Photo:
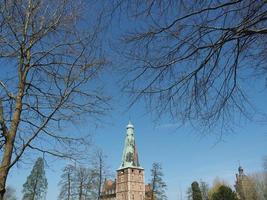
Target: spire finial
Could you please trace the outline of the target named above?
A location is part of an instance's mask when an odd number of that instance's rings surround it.
[[[134,129],[134,127],[130,120],[129,119],[128,125],[126,127],[127,129],[130,128]]]

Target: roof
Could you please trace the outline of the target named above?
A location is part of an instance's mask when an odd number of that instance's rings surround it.
[[[111,180],[107,180],[105,183],[106,188],[107,188],[111,189],[114,185],[114,182]]]
[[[126,127],[126,136],[123,153],[122,160],[122,162],[119,168],[120,171],[120,169],[129,168],[136,168],[143,169],[140,165],[138,157],[137,147],[136,146],[134,132],[134,127],[132,123],[130,121]]]
[[[116,181],[109,180],[105,180],[105,181],[102,188],[101,195],[103,196],[108,195],[115,194],[116,190]]]

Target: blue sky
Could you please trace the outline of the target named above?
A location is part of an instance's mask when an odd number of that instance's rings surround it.
[[[232,133],[224,133],[223,138],[218,141],[219,131],[212,130],[203,135],[198,129],[195,129],[188,125],[179,128],[179,122],[175,122],[165,116],[159,121],[155,122],[155,117],[145,109],[145,103],[141,101],[128,110],[129,100],[126,95],[121,94],[117,76],[110,67],[108,72],[101,78],[104,82],[106,92],[113,97],[111,102],[112,110],[96,124],[85,119],[74,127],[70,125],[66,127],[63,131],[73,132],[76,134],[91,134],[95,145],[102,148],[107,157],[107,161],[111,172],[114,172],[120,165],[126,130],[125,127],[130,119],[135,127],[136,139],[139,155],[140,163],[145,169],[146,182],[148,182],[150,177],[150,169],[153,162],[158,162],[162,163],[164,178],[168,186],[167,193],[169,200],[177,200],[181,196],[185,197],[186,190],[192,182],[200,179],[207,182],[211,185],[213,180],[218,177],[228,182],[233,187],[239,161],[247,174],[262,170],[262,159],[267,153],[267,121],[263,122],[257,117],[252,121],[238,121]],[[58,160],[53,160],[46,168],[46,172],[48,180],[48,189],[47,200],[53,200],[57,199],[59,189],[57,185],[60,179],[61,171],[66,162]],[[30,172],[32,165],[30,164],[19,163],[17,167],[13,168],[8,179],[8,184],[16,189],[19,199],[21,196],[22,186]],[[267,98],[265,85],[258,81],[251,86],[250,95],[260,111],[267,111],[266,106],[266,102]],[[121,26],[114,26],[111,31],[111,38],[118,33],[122,27],[127,28],[126,22],[121,21]],[[109,57],[115,57],[117,56],[108,50]],[[88,150],[88,155],[92,152],[94,147]]]
[[[233,186],[239,160],[244,169],[247,174],[262,170],[262,159],[266,152],[267,138],[266,125],[257,125],[250,123],[240,128],[236,129],[236,133],[225,137],[224,140],[217,143],[216,137],[200,137],[197,132],[184,128],[178,128],[173,124],[161,124],[157,126],[151,121],[150,117],[136,113],[132,113],[131,119],[135,126],[136,133],[136,137],[141,165],[145,168],[146,181],[149,180],[150,173],[149,171],[153,162],[161,162],[162,164],[165,176],[164,178],[168,186],[167,194],[170,200],[177,199],[180,191],[184,196],[186,189],[192,181],[201,179],[211,184],[214,179],[218,177],[229,182]],[[107,162],[113,172],[117,169],[120,164],[125,134],[125,127],[129,119],[128,114],[114,114],[114,119],[95,130],[94,135],[95,144],[102,148],[108,157]],[[63,164],[59,161],[50,165],[46,170],[49,186],[47,199],[51,200],[55,200],[58,194],[58,190],[57,185]],[[17,189],[17,193],[21,191],[21,187],[27,176],[30,173],[31,165],[25,165],[18,168],[14,168],[10,177],[8,183]],[[84,131],[82,127],[75,131]]]
[[[122,95],[112,73],[106,73],[113,78],[106,78],[109,82],[107,90],[113,97],[111,104],[114,109],[106,115],[98,125],[90,123],[85,119],[74,127],[69,125],[64,131],[72,131],[78,134],[85,134],[90,133],[93,139],[94,145],[102,148],[107,157],[107,163],[113,174],[120,164],[126,131],[125,127],[130,119],[135,127],[136,138],[141,166],[145,168],[146,183],[150,177],[150,169],[153,162],[158,162],[162,163],[165,180],[168,186],[167,195],[170,200],[177,200],[182,195],[184,198],[186,190],[194,180],[202,180],[208,182],[210,186],[213,180],[218,177],[226,181],[233,186],[239,161],[248,174],[262,170],[262,158],[267,154],[266,150],[267,142],[267,126],[266,122],[256,121],[241,121],[240,126],[235,126],[233,133],[224,133],[223,139],[217,140],[220,133],[215,130],[211,131],[204,135],[197,130],[188,125],[181,127],[166,117],[161,119],[160,121],[154,122],[154,117],[145,109],[145,105],[141,102],[129,109],[127,107],[129,100],[127,97]],[[57,185],[60,179],[61,170],[64,166],[65,162],[56,160],[46,167],[46,172],[48,180],[48,189],[47,200],[56,200],[59,189]],[[32,165],[28,164],[19,164],[19,168],[13,168],[10,176],[8,180],[8,185],[15,187],[19,197],[22,186],[30,172]],[[263,107],[266,96],[261,90],[258,84],[259,91],[254,91],[256,95],[255,98],[257,106]],[[93,150],[93,147],[87,151],[89,155]]]

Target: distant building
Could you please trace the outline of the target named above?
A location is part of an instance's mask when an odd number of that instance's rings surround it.
[[[116,180],[114,181],[110,180],[106,180],[104,184],[101,192],[101,196],[100,199],[107,200],[116,200]]]
[[[244,174],[244,171],[242,167],[240,165],[238,169],[238,174],[236,174],[236,179],[235,188],[237,193],[238,199],[243,200],[257,200],[257,197],[254,183],[253,182],[248,176]]]
[[[106,180],[102,189],[101,200],[143,200],[148,199],[144,197],[147,191],[148,194],[150,189],[149,185],[145,186],[144,179],[144,169],[140,166],[137,149],[135,141],[134,132],[134,127],[130,122],[126,127],[126,136],[121,165],[117,170],[117,177],[114,181],[110,180]]]

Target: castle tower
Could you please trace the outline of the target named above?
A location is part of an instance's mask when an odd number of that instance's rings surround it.
[[[124,149],[123,151],[122,162],[118,170],[117,169],[116,190],[116,200],[144,200],[145,198],[145,193],[144,174],[144,170],[140,165],[139,163],[137,150],[135,141],[134,132],[134,127],[129,121],[129,123],[126,128],[127,129]]]
[[[246,175],[245,174],[243,169],[240,165],[238,169],[238,174],[236,174],[236,179],[235,188],[237,192],[238,199],[247,200],[257,200],[257,196],[255,187],[255,183]]]

